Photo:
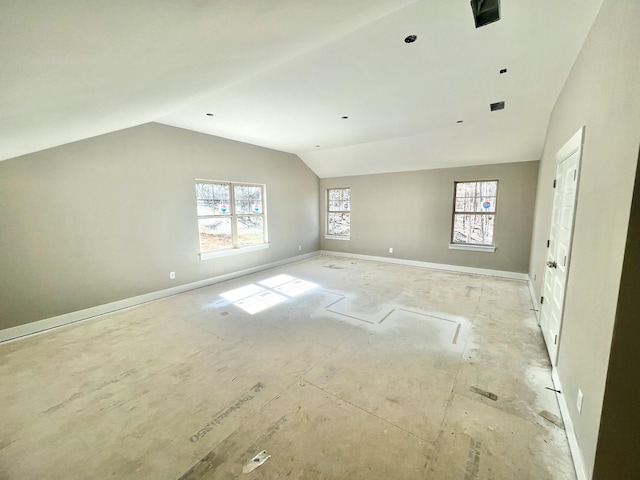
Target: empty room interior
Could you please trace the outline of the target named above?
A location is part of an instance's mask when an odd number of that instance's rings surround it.
[[[0,1],[0,479],[269,479],[622,480],[639,478],[640,257],[640,2],[636,0],[303,0],[82,2],[75,0]]]

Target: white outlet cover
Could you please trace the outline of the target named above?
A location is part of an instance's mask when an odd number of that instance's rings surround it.
[[[393,253],[393,248],[391,248],[393,247],[389,248],[389,253]]]
[[[579,413],[581,413],[583,402],[583,394],[581,390],[581,389],[578,390],[577,401],[577,409]]]
[[[175,272],[170,272],[169,277],[171,279],[175,279]]]

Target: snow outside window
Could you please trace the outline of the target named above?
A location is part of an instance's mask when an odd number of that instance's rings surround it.
[[[452,235],[452,244],[494,246],[494,231],[498,183],[497,179],[489,181],[455,182],[455,190]]]
[[[327,190],[327,236],[329,236],[346,239],[350,238],[350,188],[336,188]]]
[[[197,214],[201,254],[229,249],[236,249],[248,246],[266,244],[267,240],[265,197],[265,185],[197,180],[195,185],[196,189]]]

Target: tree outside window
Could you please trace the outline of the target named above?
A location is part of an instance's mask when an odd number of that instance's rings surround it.
[[[265,206],[265,186],[257,184],[241,184],[229,182],[196,181],[196,195],[200,248],[200,252],[203,253],[267,243]]]
[[[350,188],[327,189],[327,235],[330,236],[345,238],[350,238]]]
[[[452,244],[494,246],[494,233],[498,180],[490,181],[455,182],[455,191],[452,236]]]

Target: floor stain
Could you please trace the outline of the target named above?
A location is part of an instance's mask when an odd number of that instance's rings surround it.
[[[205,478],[211,473],[215,471],[217,467],[225,461],[225,458],[211,451],[201,459],[190,469],[181,476],[178,480],[199,480]]]
[[[562,429],[564,429],[564,424],[562,418],[561,418],[554,414],[546,410],[544,410],[539,413],[540,416],[546,420]]]
[[[474,386],[470,387],[470,390],[475,393],[490,399],[490,400],[497,401],[498,397],[498,396],[491,392],[489,392]]]

